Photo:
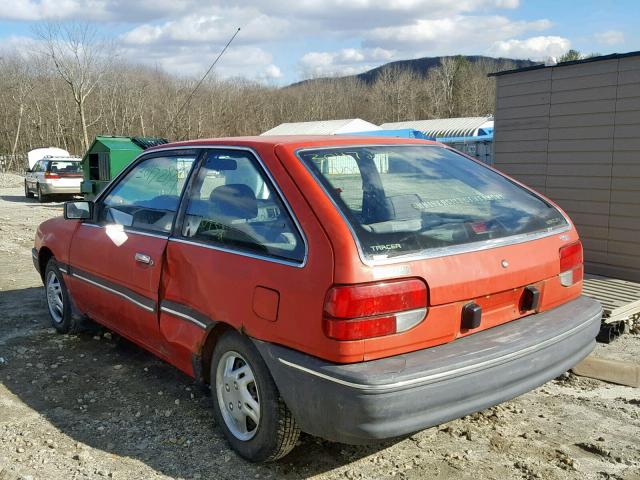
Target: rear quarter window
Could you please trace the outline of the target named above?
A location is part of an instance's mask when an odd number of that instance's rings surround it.
[[[373,259],[394,257],[439,248],[443,248],[547,231],[567,226],[567,222],[558,210],[537,196],[494,171],[451,150],[436,145],[396,145],[392,146],[360,146],[298,151],[298,155],[312,171],[349,222],[354,230],[366,257]]]
[[[247,151],[225,150],[220,149],[208,152],[203,164],[195,178],[189,194],[182,234],[185,238],[202,242],[230,250],[297,263],[303,263],[305,254],[305,245],[294,221],[270,180],[265,174],[254,156]]]

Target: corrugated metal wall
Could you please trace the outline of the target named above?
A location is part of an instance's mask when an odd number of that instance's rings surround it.
[[[495,166],[545,194],[565,209],[577,225],[584,244],[587,270],[593,273],[640,281],[640,55],[616,59],[519,72],[497,76],[497,99],[494,138]]]

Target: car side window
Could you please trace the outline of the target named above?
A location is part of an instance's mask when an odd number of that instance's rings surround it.
[[[162,233],[169,233],[178,207],[180,197],[192,166],[195,160],[195,156],[171,156],[151,157],[140,162],[119,181],[100,203],[98,221],[102,224],[115,224],[136,229]]]
[[[297,262],[302,262],[304,258],[304,243],[292,219],[269,179],[262,170],[256,159],[249,151],[217,150],[208,153],[191,188],[182,229],[182,235],[189,239],[199,240],[213,245],[235,250]]]

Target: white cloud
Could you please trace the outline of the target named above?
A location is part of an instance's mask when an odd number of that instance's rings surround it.
[[[110,21],[147,21],[160,18],[166,15],[175,14],[188,11],[198,5],[197,0],[137,0],[133,1],[127,0],[11,0],[0,3],[0,18],[15,20],[31,21],[54,20],[87,20]]]
[[[240,75],[250,78],[272,81],[286,76],[274,62],[271,52],[279,51],[282,56],[290,45],[297,44],[332,42],[353,47],[327,51],[321,47],[303,55],[298,62],[298,71],[304,76],[343,75],[361,72],[389,61],[415,57],[460,54],[484,54],[495,51],[511,51],[510,56],[517,56],[517,45],[509,42],[527,42],[515,39],[545,30],[551,26],[550,20],[514,20],[500,14],[519,7],[520,0],[245,0],[241,2],[189,0],[0,0],[0,18],[29,21],[50,20],[80,20],[99,21],[107,34],[114,24],[121,34],[118,38],[122,58],[164,68],[171,72],[187,75],[201,75],[238,27],[243,28],[215,71],[222,77]]]
[[[625,40],[623,32],[614,30],[610,30],[595,34],[595,40],[600,44],[608,46],[623,44]]]
[[[0,18],[22,20],[60,19],[73,15],[78,12],[78,3],[72,0],[68,0],[57,2],[54,0],[43,0],[39,2],[32,0],[16,0],[9,2],[3,2],[0,6]]]
[[[393,58],[394,52],[380,48],[366,49],[359,49],[349,48],[334,52],[309,52],[302,57],[299,63],[300,70],[305,77],[333,76],[340,75],[348,75],[360,73],[369,69],[374,68],[377,64],[387,62]]]
[[[169,73],[180,76],[186,76],[199,77],[203,75],[220,52],[220,47],[216,45],[199,44],[193,45],[171,45],[160,44],[156,45],[128,45],[121,48],[119,52],[120,58],[133,59],[137,62],[152,67],[159,67]],[[214,68],[213,74],[221,78],[242,77],[253,80],[274,79],[274,68],[272,55],[260,47],[249,45],[237,45],[227,51]],[[270,78],[265,72],[271,73]]]
[[[265,68],[261,77],[262,79],[267,80],[276,80],[281,79],[283,75],[281,70],[280,69],[280,68],[273,64],[270,64]]]
[[[446,17],[458,14],[490,9],[513,9],[519,6],[519,0],[351,0],[269,0],[267,9],[264,0],[244,0],[243,5],[251,5],[262,10],[267,11],[272,15],[282,15],[299,20],[313,21],[332,31],[364,31],[371,28],[382,26],[406,24],[408,19],[421,18],[425,17],[436,18]]]
[[[225,9],[242,8],[250,8],[276,18],[290,17],[299,21],[311,20],[335,31],[364,29],[391,23],[402,23],[407,18],[413,18],[417,15],[428,15],[432,18],[493,8],[504,9],[513,9],[519,6],[519,0],[459,0],[455,2],[448,0],[247,0],[238,3],[242,6],[236,8],[237,3],[223,0],[210,0],[206,2],[198,0],[5,0],[0,5],[0,18],[35,21],[56,19],[75,20],[101,20],[127,22],[149,21],[181,14],[198,14],[209,8]]]
[[[551,24],[550,20],[522,21],[513,21],[503,16],[471,16],[457,15],[439,19],[419,19],[408,25],[377,28],[366,35],[365,45],[376,46],[380,45],[391,46],[400,49],[412,49],[413,51],[430,52],[434,54],[457,53],[473,50],[477,52],[493,42],[530,31],[539,31],[549,28]]]
[[[163,22],[145,23],[137,26],[121,35],[120,39],[123,46],[123,57],[136,58],[144,63],[161,66],[168,71],[184,75],[201,75],[241,25],[242,29],[216,67],[216,74],[221,77],[233,77],[240,76],[255,80],[272,81],[280,79],[283,75],[279,67],[273,64],[273,58],[266,48],[266,44],[283,39],[289,30],[289,21],[266,15],[254,8],[237,7],[223,8],[209,6],[192,13]]]
[[[504,57],[523,59],[542,60],[550,56],[559,57],[570,49],[571,43],[567,38],[556,36],[538,36],[522,40],[513,39],[500,41],[495,42],[490,51],[493,55]]]
[[[160,24],[150,23],[140,25],[122,35],[122,40],[128,44],[181,43],[216,43],[222,45],[226,43],[240,25],[242,28],[236,42],[246,44],[279,39],[289,29],[289,21],[269,16],[255,10],[233,8],[227,9],[209,8],[200,12],[186,15]]]
[[[411,20],[407,25],[380,27],[363,33],[363,49],[345,49],[333,52],[311,52],[304,55],[299,62],[300,69],[304,76],[330,76],[360,73],[387,61],[418,57],[463,54],[489,54],[495,43],[506,41],[515,36],[547,29],[551,26],[551,22],[545,19],[532,21],[512,21],[503,16],[495,15],[474,16],[470,15],[456,15],[444,18]],[[501,55],[522,58],[517,55]]]
[[[39,41],[31,37],[13,35],[2,39],[0,43],[0,53],[16,53],[19,55],[23,55],[35,52],[41,49]]]

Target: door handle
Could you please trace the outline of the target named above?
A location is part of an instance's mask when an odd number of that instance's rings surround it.
[[[145,264],[152,266],[154,263],[150,256],[142,253],[136,253],[134,257],[136,262],[142,263]]]

